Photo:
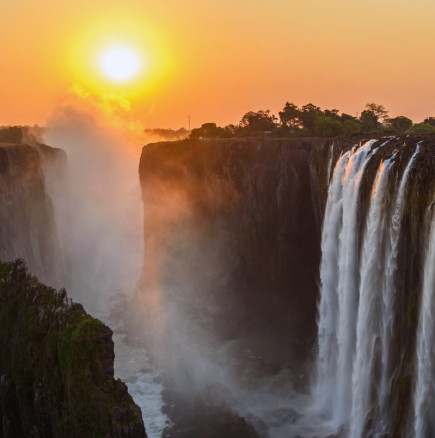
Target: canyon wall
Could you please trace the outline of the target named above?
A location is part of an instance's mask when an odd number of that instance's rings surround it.
[[[47,193],[46,186],[47,179],[54,178],[63,172],[66,162],[66,154],[60,149],[52,148],[37,141],[35,136],[31,134],[29,129],[20,127],[11,127],[0,129],[0,216],[2,225],[0,229],[0,260],[12,260],[16,258],[24,258],[31,271],[47,284],[58,287],[62,286],[61,281],[63,274],[63,259],[60,252],[52,203]]]
[[[316,327],[315,323],[320,255],[320,235],[329,174],[333,158],[351,144],[345,141],[336,142],[332,149],[332,141],[310,140],[232,140],[196,140],[151,144],[144,147],[139,167],[145,216],[145,261],[139,288],[152,306],[163,308],[170,303],[193,315],[203,329],[216,334],[222,339],[242,338],[255,350],[271,361],[285,362],[298,357],[306,356],[315,341]]]

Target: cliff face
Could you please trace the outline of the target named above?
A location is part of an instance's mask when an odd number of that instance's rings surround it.
[[[140,283],[141,292],[154,306],[158,297],[159,307],[168,304],[182,308],[199,322],[200,326],[224,339],[242,338],[269,360],[288,361],[296,354],[305,354],[314,341],[316,330],[315,320],[320,254],[320,234],[331,156],[330,143],[314,140],[234,140],[187,141],[152,144],[144,147],[139,167],[145,214],[145,253],[144,268]],[[335,155],[350,144],[341,142],[335,145]]]
[[[52,285],[59,285],[62,266],[51,200],[46,192],[46,178],[56,178],[56,173],[61,171],[67,158],[62,150],[49,147],[40,143],[24,128],[13,127],[0,130],[0,216],[2,223],[0,230],[0,260],[12,260],[16,258],[24,258],[32,271],[36,274],[45,282]]]
[[[321,231],[329,181],[333,167],[341,153],[353,145],[347,142],[328,143],[316,140],[233,140],[187,141],[147,145],[143,150],[139,169],[144,203],[145,247],[144,267],[137,294],[146,302],[160,334],[178,312],[184,317],[175,321],[176,329],[170,333],[173,338],[185,329],[186,322],[194,321],[200,328],[193,339],[203,341],[197,333],[213,333],[221,341],[237,339],[268,361],[297,364],[316,344],[316,306],[319,295],[319,267],[321,248]],[[365,420],[364,430],[367,434],[387,417],[391,436],[408,436],[413,419],[413,391],[415,387],[416,347],[422,291],[422,278],[435,192],[434,165],[435,135],[381,138],[371,146],[373,153],[361,177],[356,220],[349,229],[355,236],[361,254],[376,176],[383,162],[390,162],[391,167],[383,207],[386,221],[390,221],[399,184],[412,155],[419,148],[407,180],[397,253],[397,274],[394,281],[393,336],[389,350],[391,381],[386,412],[374,403]],[[381,363],[376,361],[373,375],[380,374]],[[374,386],[369,389],[372,396],[380,389]],[[382,224],[382,234],[388,231],[387,223]],[[167,308],[176,310],[164,316]],[[198,357],[192,354],[194,366]],[[375,325],[380,321],[366,321]],[[355,281],[360,282],[357,271]]]
[[[146,437],[140,409],[133,401],[124,383],[114,379],[112,331],[102,323],[86,314],[82,306],[68,299],[64,290],[58,292],[43,285],[27,273],[22,261],[18,260],[14,263],[0,264],[0,437],[93,437],[135,438]]]

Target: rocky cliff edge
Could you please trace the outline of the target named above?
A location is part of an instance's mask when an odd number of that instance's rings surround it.
[[[23,260],[17,260],[12,263],[0,263],[0,437],[81,437],[145,438],[146,435],[140,409],[134,402],[122,380],[114,379],[114,348],[111,329],[98,320],[88,315],[80,304],[73,303],[67,296],[65,290],[56,291],[45,286],[27,272]]]

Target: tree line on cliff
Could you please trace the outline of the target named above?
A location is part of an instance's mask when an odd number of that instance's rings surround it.
[[[203,138],[223,138],[269,136],[281,138],[292,137],[344,137],[351,138],[363,134],[420,134],[435,132],[435,117],[428,117],[421,123],[414,124],[411,119],[401,115],[390,119],[388,112],[383,105],[368,103],[359,116],[353,116],[345,113],[341,113],[336,109],[322,109],[310,103],[301,107],[287,101],[283,109],[277,117],[268,110],[250,111],[245,114],[237,125],[231,124],[224,127],[217,126],[216,123],[205,123],[199,128],[193,129],[190,134],[190,138],[196,139]]]

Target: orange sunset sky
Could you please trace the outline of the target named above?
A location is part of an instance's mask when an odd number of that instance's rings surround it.
[[[148,127],[187,127],[187,116],[191,114],[192,128],[210,120],[222,124],[235,123],[249,110],[270,109],[276,114],[287,100],[301,105],[311,102],[323,108],[337,108],[352,115],[359,112],[368,101],[386,105],[392,116],[405,115],[417,122],[428,116],[435,116],[435,0],[429,0],[248,0],[152,0],[0,0],[0,124],[44,124],[59,105],[78,89],[87,95],[120,98],[130,103],[130,115]],[[98,60],[103,50],[115,44],[132,48],[141,59],[143,68],[134,79],[121,83],[112,81],[99,69]]]

